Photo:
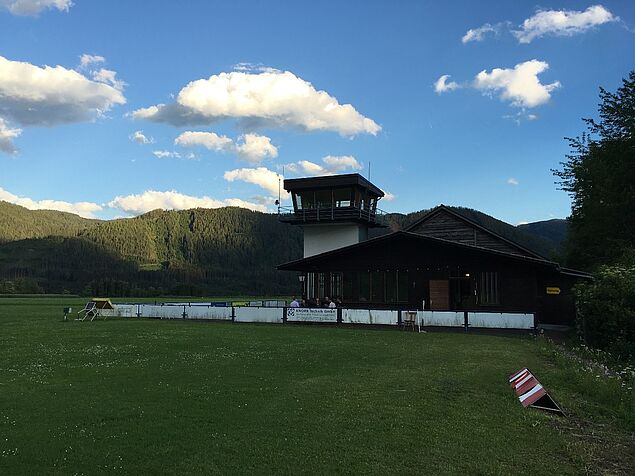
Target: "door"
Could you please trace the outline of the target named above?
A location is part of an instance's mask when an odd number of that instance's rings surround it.
[[[449,310],[449,280],[429,280],[430,294],[430,310]]]

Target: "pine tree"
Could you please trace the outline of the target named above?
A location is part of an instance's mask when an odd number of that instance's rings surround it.
[[[602,264],[614,262],[634,247],[635,225],[635,73],[633,70],[614,94],[600,87],[599,120],[583,119],[587,126],[587,131],[577,138],[568,138],[571,150],[562,164],[562,169],[553,171],[562,190],[568,192],[572,199],[572,211],[570,219],[570,231],[567,246],[567,263],[573,266],[590,269]]]

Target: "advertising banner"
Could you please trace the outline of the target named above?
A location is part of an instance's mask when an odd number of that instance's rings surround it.
[[[333,308],[287,308],[287,321],[296,322],[337,322],[337,309]]]

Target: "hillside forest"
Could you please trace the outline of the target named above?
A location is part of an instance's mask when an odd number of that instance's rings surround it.
[[[296,274],[276,270],[276,265],[302,257],[302,232],[300,228],[279,221],[277,215],[256,212],[234,207],[177,211],[156,210],[137,217],[105,221],[85,219],[68,213],[45,210],[31,210],[5,202],[0,202],[0,294],[27,293],[65,293],[113,296],[147,296],[170,295],[182,296],[260,294],[266,295],[291,294],[297,291],[298,281]],[[550,258],[556,257],[560,251],[561,236],[566,233],[566,222],[562,220],[514,227],[475,210],[457,207],[459,212],[500,234]],[[388,214],[383,217],[386,227],[372,230],[374,236],[405,228],[428,210],[409,214]]]

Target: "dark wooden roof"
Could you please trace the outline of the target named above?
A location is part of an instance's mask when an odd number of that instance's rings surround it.
[[[439,205],[406,228],[405,231],[448,240],[479,247],[488,248],[503,252],[541,259],[545,260],[545,257],[507,238],[502,236],[454,210],[443,205]]]
[[[284,189],[288,191],[327,189],[338,187],[353,186],[358,186],[367,190],[379,197],[384,197],[384,192],[359,174],[356,173],[352,174],[346,174],[325,176],[288,179],[284,179]]]
[[[332,262],[336,263],[340,257],[360,252],[370,247],[378,246],[398,248],[398,240],[413,240],[423,245],[427,243],[433,243],[451,249],[459,249],[486,257],[495,256],[509,260],[523,262],[552,268],[560,270],[559,264],[545,259],[500,251],[489,248],[471,245],[406,231],[398,231],[386,235],[309,257],[289,262],[277,267],[281,270],[288,270],[303,271],[313,266]]]

